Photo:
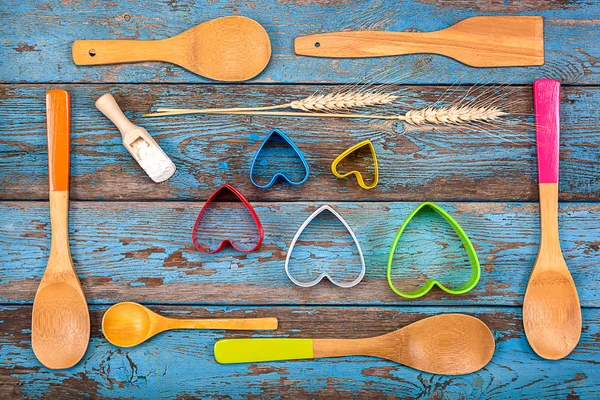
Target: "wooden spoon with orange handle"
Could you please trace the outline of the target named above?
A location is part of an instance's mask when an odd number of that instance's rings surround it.
[[[450,57],[467,65],[475,67],[531,66],[544,65],[544,47],[543,18],[538,16],[480,16],[466,19],[440,31],[428,32],[347,31],[311,35],[295,38],[295,53],[299,55],[339,58],[357,58],[387,56],[422,53],[438,54]]]
[[[423,319],[394,332],[379,336],[360,339],[306,339],[272,338],[230,339],[219,340],[215,345],[215,359],[222,364],[333,357],[354,356],[372,356],[387,359],[423,371],[436,374],[457,375],[472,373],[484,367],[492,358],[495,348],[494,338],[489,328],[479,319],[461,314],[444,314]]]
[[[541,224],[541,235],[538,255],[531,274],[524,299],[523,310],[523,324],[528,341],[535,352],[540,356],[547,359],[560,359],[570,354],[579,341],[582,327],[582,319],[579,299],[575,285],[563,257],[559,241],[558,220],[558,182],[559,158],[560,82],[550,79],[541,79],[534,82],[534,102],[536,121],[536,133]]]
[[[271,57],[271,46],[269,36],[263,27],[252,19],[241,16],[230,16],[207,21],[171,38],[159,40],[78,40],[73,43],[72,54],[75,65],[96,65],[154,61],[167,62],[178,65],[206,78],[222,81],[242,81],[251,79],[265,69]]]
[[[32,345],[35,355],[42,364],[51,369],[60,369],[72,367],[83,357],[88,345],[90,334],[90,319],[85,297],[71,258],[68,235],[68,215],[70,144],[70,94],[64,90],[51,90],[46,93],[50,199],[50,212],[52,237],[49,260],[34,300],[32,318]]]

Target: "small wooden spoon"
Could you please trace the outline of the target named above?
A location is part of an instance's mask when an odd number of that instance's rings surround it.
[[[114,345],[122,347],[130,347],[135,346],[164,331],[175,329],[216,329],[239,330],[277,330],[278,322],[277,318],[268,317],[264,318],[224,319],[177,319],[164,317],[139,304],[131,302],[123,302],[114,305],[108,309],[104,315],[102,323],[102,330],[107,340]]]
[[[544,49],[543,18],[538,16],[479,16],[463,20],[448,28],[432,32],[344,31],[304,36],[295,39],[295,53],[299,55],[340,58],[355,58],[389,56],[420,53],[438,54],[453,58],[467,65],[477,67],[525,66],[544,64]]]
[[[68,221],[70,130],[70,94],[64,90],[51,90],[46,93],[50,199],[50,211],[52,238],[49,260],[34,300],[32,316],[32,345],[34,353],[40,362],[48,368],[57,369],[69,368],[77,363],[83,356],[88,346],[90,334],[90,319],[85,297],[71,258],[68,235]]]
[[[271,46],[268,34],[262,26],[250,18],[239,16],[230,16],[207,21],[171,38],[159,40],[78,40],[73,43],[72,54],[75,65],[97,65],[152,61],[159,61],[173,63],[207,78],[222,81],[242,81],[251,79],[260,73],[267,65],[271,56]]]
[[[558,182],[559,158],[560,82],[550,79],[541,79],[534,82],[534,101],[536,120],[536,130],[541,226],[540,248],[529,281],[524,299],[523,310],[523,322],[527,339],[534,351],[540,356],[547,359],[560,359],[570,354],[579,341],[582,327],[582,319],[579,299],[576,288],[561,251],[558,227]]]
[[[355,356],[371,356],[383,358],[423,371],[436,374],[459,375],[474,372],[484,367],[493,357],[495,346],[494,338],[488,327],[480,319],[460,314],[444,314],[423,319],[394,332],[379,336],[360,339],[305,339],[271,338],[231,339],[219,340],[215,345],[215,357],[218,362],[225,364],[330,357]]]

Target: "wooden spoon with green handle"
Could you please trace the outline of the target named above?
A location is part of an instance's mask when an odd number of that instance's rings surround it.
[[[394,332],[379,336],[360,339],[303,339],[279,338],[224,339],[215,343],[215,358],[220,363],[226,364],[329,357],[358,356],[371,356],[383,358],[423,371],[436,374],[455,375],[467,374],[483,368],[493,357],[495,346],[494,338],[488,327],[477,318],[460,314],[444,314],[423,319]]]
[[[533,350],[540,356],[547,359],[560,359],[570,354],[579,341],[582,325],[580,303],[575,285],[562,254],[559,240],[558,221],[558,182],[559,158],[560,82],[550,79],[541,79],[534,82],[534,101],[536,120],[536,133],[541,224],[541,235],[538,255],[531,274],[524,299],[523,310],[523,320],[526,336]]]

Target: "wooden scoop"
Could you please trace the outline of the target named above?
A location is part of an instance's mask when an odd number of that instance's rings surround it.
[[[123,302],[114,305],[108,309],[104,315],[102,323],[102,330],[107,340],[114,345],[122,347],[130,347],[135,346],[147,340],[158,333],[168,330],[177,329],[216,329],[239,330],[277,330],[278,322],[277,318],[266,317],[268,318],[220,319],[176,319],[164,317],[139,304],[131,302]]]
[[[540,356],[547,359],[560,359],[570,354],[579,341],[582,327],[582,319],[579,299],[575,285],[562,254],[559,240],[558,221],[558,182],[559,158],[560,82],[550,79],[541,79],[534,82],[534,101],[536,120],[536,130],[541,226],[540,248],[529,281],[524,299],[523,310],[523,320],[526,336],[533,350]]]
[[[423,319],[394,332],[379,336],[360,339],[301,339],[279,338],[227,339],[218,341],[215,345],[215,358],[220,363],[239,363],[349,356],[371,356],[383,358],[423,371],[436,374],[459,375],[474,372],[484,367],[493,357],[495,346],[494,338],[488,327],[480,319],[460,314],[444,314]]]
[[[295,39],[295,53],[299,55],[339,58],[357,58],[387,56],[421,53],[428,53],[444,55],[455,59],[467,65],[479,67],[526,66],[542,65],[544,61],[543,17],[515,16],[480,16],[466,19],[448,28],[438,31],[428,32],[350,31],[310,35]]]
[[[119,130],[122,136],[122,141],[124,146],[147,174],[154,182],[158,183],[168,180],[176,171],[175,165],[147,131],[147,130],[130,122],[123,113],[113,97],[109,92],[99,97],[95,104],[99,111],[112,121]]]
[[[159,40],[78,40],[73,43],[72,52],[74,62],[78,65],[97,65],[152,61],[161,61],[175,64],[207,78],[222,81],[244,81],[254,77],[264,70],[271,56],[271,44],[267,33],[262,26],[250,18],[239,16],[230,16],[207,21],[171,38]]]
[[[40,362],[48,368],[57,369],[68,368],[74,365],[83,357],[88,345],[90,334],[90,319],[85,297],[71,258],[68,235],[69,160],[70,146],[70,94],[64,90],[49,90],[46,95],[49,172],[51,230],[52,234],[50,254],[47,266],[41,281],[33,304],[32,323],[32,345],[34,353]]]

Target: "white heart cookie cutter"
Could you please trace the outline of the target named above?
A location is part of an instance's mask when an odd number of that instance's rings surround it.
[[[298,286],[305,287],[311,287],[317,284],[325,277],[332,283],[337,286],[344,288],[350,288],[358,284],[364,277],[366,270],[365,260],[359,243],[353,231],[345,220],[341,216],[340,214],[331,207],[327,205],[323,205],[307,218],[296,233],[291,243],[286,257],[285,266],[285,271],[289,279]],[[349,283],[338,283],[326,272],[321,273],[319,277],[312,281],[308,282],[300,282],[291,275],[289,271],[289,263],[294,246],[304,230],[312,220],[325,210],[327,210],[333,214],[345,227],[350,234],[357,248],[362,265],[360,273],[356,279]]]

